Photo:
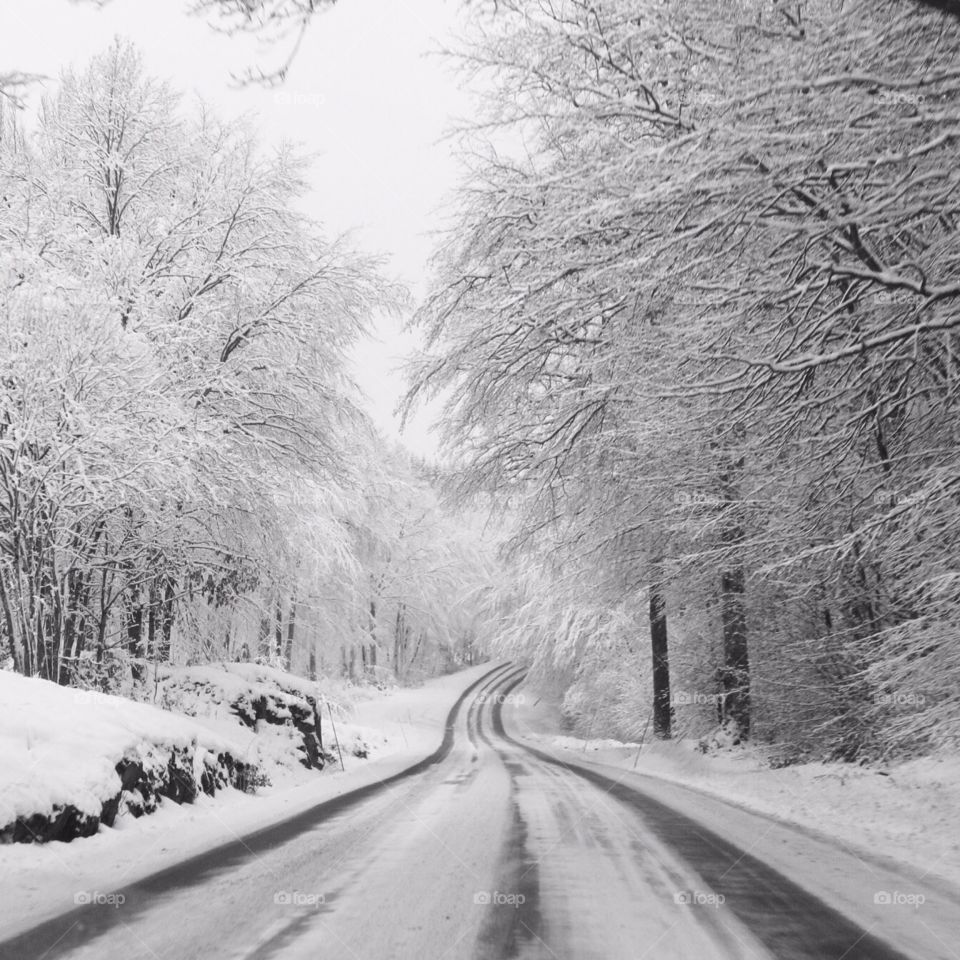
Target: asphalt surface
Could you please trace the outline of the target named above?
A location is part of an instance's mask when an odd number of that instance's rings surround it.
[[[240,958],[247,960],[499,960],[509,958],[568,958],[574,960],[706,960],[739,958],[797,960],[902,960],[906,956],[723,835],[722,814],[710,829],[615,775],[538,750],[505,730],[502,711],[524,671],[501,666],[469,688],[450,712],[442,745],[433,755],[395,776],[328,801],[292,819],[124,887],[122,903],[94,903],[48,921],[0,945],[2,960]]]

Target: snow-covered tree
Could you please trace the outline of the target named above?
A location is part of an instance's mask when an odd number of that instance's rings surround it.
[[[471,141],[475,161],[455,231],[439,259],[436,289],[418,318],[428,333],[427,354],[414,370],[414,391],[448,395],[449,435],[468,488],[495,491],[511,503],[523,541],[574,565],[592,557],[593,582],[607,583],[609,611],[632,599],[641,584],[704,600],[719,718],[744,736],[757,713],[768,732],[852,756],[923,728],[934,740],[953,724],[958,700],[939,692],[927,711],[896,717],[875,708],[892,690],[956,674],[943,639],[956,610],[951,473],[958,461],[952,409],[956,174],[950,161],[955,122],[957,22],[913,4],[770,3],[527,2],[516,0],[478,18],[478,42],[464,53],[468,68],[493,71],[497,93]],[[762,655],[748,656],[749,636]]]
[[[8,493],[2,512],[6,636],[21,669],[65,680],[84,655],[121,647],[138,658],[168,652],[176,610],[201,600],[214,608],[278,578],[277,565],[285,555],[296,568],[302,561],[276,545],[301,539],[271,504],[284,489],[319,483],[331,504],[325,526],[311,513],[318,532],[336,525],[333,503],[358,477],[353,435],[366,429],[347,370],[346,352],[363,330],[368,310],[393,296],[366,261],[323,235],[295,211],[303,167],[286,150],[268,156],[245,127],[180,113],[169,89],[143,76],[135,50],[118,42],[82,75],[66,75],[56,96],[44,104],[36,137],[4,136],[0,248],[5,283],[1,471]]]

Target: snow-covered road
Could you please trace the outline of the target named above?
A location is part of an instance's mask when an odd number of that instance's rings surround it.
[[[156,958],[257,958],[363,960],[454,960],[458,958],[569,958],[573,960],[709,960],[713,958],[785,958],[809,960],[888,960],[913,954],[926,960],[955,956],[948,941],[953,905],[924,901],[925,914],[905,903],[890,925],[896,941],[921,944],[917,951],[900,952],[884,943],[885,929],[870,932],[730,838],[723,828],[724,804],[716,804],[715,822],[708,827],[633,784],[622,772],[565,760],[524,742],[512,724],[512,692],[523,673],[506,665],[475,684],[452,711],[442,747],[415,768],[327,802],[288,821],[130,885],[0,945],[0,958]],[[912,915],[931,934],[899,935]]]

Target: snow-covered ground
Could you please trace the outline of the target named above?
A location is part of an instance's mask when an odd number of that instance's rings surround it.
[[[247,746],[229,732],[214,732],[182,716],[122,698],[68,688],[43,680],[0,670],[0,709],[5,720],[0,731],[0,828],[18,818],[49,813],[56,806],[73,805],[80,813],[99,816],[103,803],[118,793],[121,785],[115,767],[125,756],[136,753],[146,762],[161,750],[173,748],[193,749],[196,758],[227,751],[239,759]]]
[[[442,741],[447,714],[461,692],[493,666],[485,664],[410,688],[380,693],[371,689],[336,726],[342,742],[366,741],[370,748],[367,760],[343,752],[344,770],[332,765],[322,772],[288,765],[286,776],[275,777],[273,785],[248,794],[229,788],[211,797],[201,794],[193,804],[179,805],[163,799],[156,813],[138,819],[120,816],[115,826],[69,843],[0,845],[0,939],[5,939],[93,893],[104,894],[138,878],[292,816],[320,802],[399,772],[434,751]],[[0,796],[6,813],[57,797],[78,796],[77,784],[85,783],[94,805],[98,789],[110,788],[111,760],[138,736],[151,740],[163,735],[187,744],[194,740],[209,749],[246,749],[264,753],[265,747],[236,739],[243,729],[226,716],[185,717],[129,701],[76,692],[37,681],[1,674],[0,707],[6,716],[0,746]]]
[[[533,690],[522,689],[514,696],[522,706],[513,713],[525,738],[574,757],[676,783],[794,825],[813,834],[834,839],[849,850],[870,857],[909,865],[918,876],[944,879],[960,888],[960,834],[956,828],[960,805],[960,757],[946,756],[923,758],[884,767],[862,767],[839,763],[805,763],[773,770],[758,753],[735,749],[713,754],[701,753],[695,740],[638,744],[599,739],[585,740],[556,734],[560,726],[559,707]]]
[[[327,678],[313,681],[264,665],[252,663],[218,663],[188,667],[165,667],[161,669],[154,698],[156,703],[176,713],[188,715],[204,728],[243,744],[242,759],[257,764],[267,774],[273,786],[292,785],[313,780],[316,774],[302,763],[302,735],[292,723],[295,714],[316,702],[322,724],[325,751],[328,757],[335,755],[338,742],[344,756],[381,752],[387,746],[382,734],[375,728],[366,728],[355,720],[353,713],[357,703],[377,694],[376,687],[345,685]],[[250,722],[256,713],[258,700],[280,724],[260,720],[249,728],[238,719],[237,710],[243,710]],[[335,717],[337,738],[333,737],[331,714]]]

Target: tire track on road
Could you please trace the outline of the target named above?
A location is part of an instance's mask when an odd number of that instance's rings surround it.
[[[637,789],[593,769],[566,762],[510,736],[504,729],[502,717],[503,699],[522,682],[522,678],[501,677],[503,685],[491,712],[491,725],[496,736],[541,761],[585,779],[627,807],[659,841],[671,848],[703,879],[706,886],[725,897],[725,905],[778,960],[912,960],[908,956],[895,949],[754,856],[705,827]]]

